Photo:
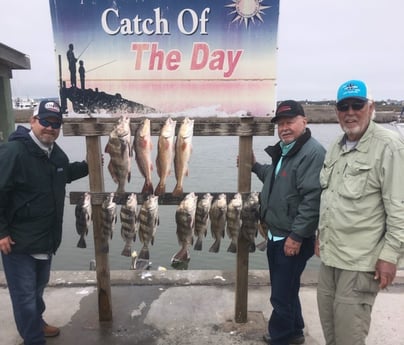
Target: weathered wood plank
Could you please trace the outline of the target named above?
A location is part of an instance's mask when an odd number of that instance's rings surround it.
[[[181,196],[174,196],[170,193],[166,193],[166,194],[159,196],[158,203],[159,201],[159,205],[177,205],[180,203],[187,193],[185,193]],[[105,197],[109,196],[111,192],[90,192],[91,196],[91,201],[92,205],[101,205]],[[128,196],[131,192],[126,192],[124,193],[114,193],[114,202],[120,205],[125,204]],[[69,195],[71,205],[77,204],[84,192],[72,191]],[[236,192],[209,192],[215,198],[217,198],[219,194],[223,193],[227,195],[227,200],[231,200]],[[138,204],[142,204],[145,200],[146,196],[140,193],[135,193],[137,197]],[[244,201],[246,200],[250,192],[246,193],[241,193]],[[206,192],[195,192],[198,198],[203,196]]]
[[[245,118],[238,118],[234,117],[228,118],[219,118],[215,117],[207,118],[202,118],[196,117],[194,120],[194,136],[270,136],[274,135],[274,125],[270,122],[270,118],[266,117],[255,117],[247,118],[252,121],[241,121]],[[62,128],[64,136],[108,136],[119,118],[115,117],[113,118],[65,118],[64,123]],[[150,118],[151,124],[151,135],[158,136],[166,118]],[[131,130],[133,134],[136,129],[144,118],[144,117],[131,118]],[[176,131],[178,131],[180,125],[184,117],[176,117],[177,123]]]
[[[111,292],[110,275],[109,260],[108,253],[102,250],[108,244],[102,233],[102,210],[100,205],[94,205],[92,208],[93,229],[96,266],[98,301],[99,315],[99,321],[112,321],[112,303]],[[104,182],[102,166],[101,149],[101,142],[100,137],[86,137],[87,155],[87,159],[89,167],[89,174],[90,192],[104,192]]]
[[[239,235],[237,242],[236,280],[235,299],[235,321],[238,323],[247,323],[248,307],[248,280],[249,258],[249,248],[250,244],[245,237],[240,234]],[[238,192],[248,195],[251,190],[251,176],[252,158],[253,136],[240,136],[239,141],[239,157],[238,180]],[[244,126],[251,125],[252,119],[244,118],[242,122]]]

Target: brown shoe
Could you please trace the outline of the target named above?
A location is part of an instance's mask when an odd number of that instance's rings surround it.
[[[45,323],[43,329],[45,338],[46,337],[55,337],[59,335],[60,333],[60,329],[57,327],[50,325],[49,325]]]

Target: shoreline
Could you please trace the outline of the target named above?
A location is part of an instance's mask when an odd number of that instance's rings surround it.
[[[303,104],[308,119],[308,123],[337,123],[334,105],[328,104]],[[395,106],[389,105],[376,104],[376,115],[375,122],[382,123],[389,123],[396,120],[400,115],[401,107],[396,105]],[[34,109],[27,109],[21,110],[17,109],[13,109],[15,122],[18,123],[27,123],[32,115]]]

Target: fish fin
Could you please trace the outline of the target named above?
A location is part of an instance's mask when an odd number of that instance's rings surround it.
[[[165,185],[163,185],[159,183],[156,188],[154,192],[154,194],[158,196],[160,195],[164,195],[165,193]]]
[[[149,250],[147,247],[142,247],[142,248],[139,254],[138,259],[143,260],[148,260],[150,259],[150,255]]]
[[[146,270],[150,268],[151,264],[149,260],[147,259],[139,259],[139,257],[136,261],[135,265],[135,269],[138,270]]]
[[[194,246],[194,250],[201,251],[202,249],[202,238],[198,237],[196,241]]]
[[[190,254],[188,249],[183,247],[172,257],[171,262],[173,263],[186,262],[190,260]]]
[[[216,239],[215,241],[212,245],[209,250],[209,252],[218,253],[220,248],[220,237],[217,241]]]
[[[86,248],[86,244],[85,239],[83,236],[81,236],[77,244],[77,247],[80,248]]]
[[[181,196],[183,193],[183,187],[178,185],[179,184],[177,184],[174,189],[172,193],[173,196]]]
[[[265,251],[267,247],[267,240],[265,240],[256,245],[256,248],[260,250],[261,251]]]
[[[144,194],[153,194],[153,186],[151,182],[149,183],[148,184],[146,180],[143,186],[142,191],[141,193]]]
[[[122,256],[130,257],[131,255],[131,246],[127,244],[126,243],[121,253]]]
[[[131,173],[129,170],[127,180],[129,183],[131,179]]]
[[[252,242],[251,244],[250,242],[249,248],[249,252],[251,253],[255,252],[256,248],[256,246],[254,242]]]
[[[235,242],[231,242],[227,250],[227,252],[236,253],[237,251],[237,246]]]

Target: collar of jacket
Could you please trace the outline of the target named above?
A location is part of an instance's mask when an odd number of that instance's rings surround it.
[[[311,133],[310,129],[306,127],[305,132],[300,136],[296,139],[296,143],[293,147],[285,156],[286,157],[290,157],[296,154],[302,147],[311,137]],[[278,143],[273,146],[269,146],[265,148],[265,152],[272,158],[274,166],[278,162],[281,157],[282,153],[282,151],[280,145],[280,140]]]

